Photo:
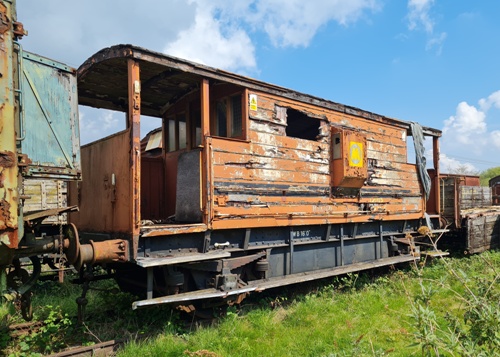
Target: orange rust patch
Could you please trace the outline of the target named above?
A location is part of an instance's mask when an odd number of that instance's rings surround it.
[[[9,151],[3,151],[5,152],[0,152],[0,167],[10,168],[11,167],[15,166],[16,160],[16,156],[13,152]]]

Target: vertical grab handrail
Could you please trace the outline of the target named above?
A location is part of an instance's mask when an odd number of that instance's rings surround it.
[[[24,105],[23,88],[23,76],[24,72],[23,63],[23,52],[22,45],[18,42],[14,40],[14,46],[17,46],[18,54],[17,66],[18,68],[18,88],[13,90],[18,94],[19,106],[19,130],[21,134],[21,137],[16,136],[16,141],[22,141],[26,138],[25,119]]]

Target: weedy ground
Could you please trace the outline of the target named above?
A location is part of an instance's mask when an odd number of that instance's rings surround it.
[[[90,291],[85,324],[77,327],[75,298],[80,294],[80,288],[65,284],[44,283],[37,288],[34,299],[36,318],[48,322],[48,329],[15,341],[0,337],[0,346],[6,355],[23,356],[52,352],[76,343],[89,344],[110,339],[124,339],[128,341],[117,355],[126,356],[358,356],[500,356],[500,252],[496,251],[473,256],[439,259],[425,266],[415,265],[400,269],[348,275],[253,295],[240,306],[229,307],[225,315],[215,320],[208,326],[190,323],[180,313],[165,306],[134,311],[130,307],[133,297],[117,290],[112,282],[102,282],[98,284],[99,291]],[[11,313],[8,318],[4,307],[4,325],[18,318]]]

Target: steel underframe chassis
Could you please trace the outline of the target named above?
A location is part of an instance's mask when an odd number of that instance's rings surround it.
[[[411,240],[406,243],[401,243],[406,237],[418,235],[417,230],[422,224],[422,220],[402,221],[374,221],[359,223],[314,225],[306,226],[261,228],[211,231],[160,237],[143,237],[140,241],[137,261],[137,265],[147,270],[146,293],[146,300],[134,302],[133,308],[155,304],[168,303],[180,303],[184,301],[213,298],[222,298],[313,279],[369,269],[376,267],[410,261],[416,259]],[[179,267],[185,270],[205,271],[207,276],[215,274],[219,277],[235,275],[229,270],[222,271],[222,267],[230,260],[245,259],[244,265],[264,258],[268,262],[269,267],[262,279],[245,282],[246,286],[216,286],[174,295],[154,296],[154,268],[167,266]],[[265,257],[259,256],[252,260],[252,256],[264,251]]]

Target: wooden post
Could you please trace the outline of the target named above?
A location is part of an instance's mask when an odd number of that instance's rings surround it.
[[[439,138],[437,137],[433,137],[433,163],[435,172],[434,185],[436,212],[438,215],[440,212],[440,183],[439,160],[440,155],[439,148]]]
[[[127,63],[128,67],[128,107],[127,124],[130,134],[130,186],[132,194],[131,199],[131,212],[132,232],[134,239],[134,245],[133,250],[135,259],[135,255],[137,251],[140,223],[141,218],[140,209],[140,161],[141,157],[140,134],[141,96],[140,70],[139,63],[130,58]]]
[[[203,148],[201,158],[201,201],[201,206],[203,222],[208,225],[210,221],[211,195],[210,194],[210,153],[208,139],[210,135],[210,123],[209,92],[209,83],[208,79],[202,79],[201,84],[200,96],[201,120],[202,142]]]
[[[207,79],[203,79],[201,85],[201,115],[202,143],[204,147],[206,144],[206,139],[210,134],[210,120],[209,115],[210,117],[209,106],[209,83]]]

